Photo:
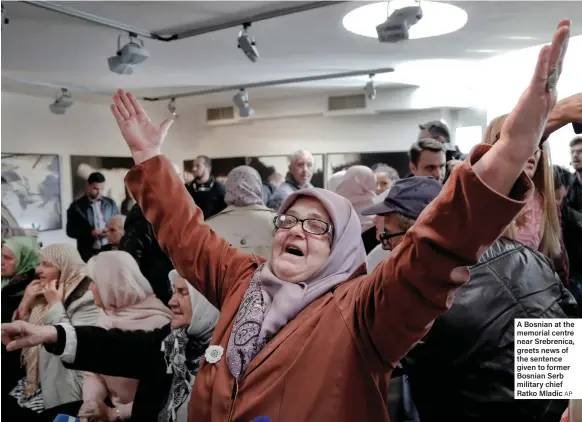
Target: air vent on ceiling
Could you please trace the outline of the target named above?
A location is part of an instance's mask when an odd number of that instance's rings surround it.
[[[231,107],[225,107],[211,108],[207,109],[207,121],[209,122],[213,121],[228,120],[234,119],[235,114],[234,107],[230,106]]]
[[[354,95],[336,96],[332,96],[328,97],[328,111],[332,111],[352,109],[361,109],[366,108],[366,98],[365,94],[356,94]]]

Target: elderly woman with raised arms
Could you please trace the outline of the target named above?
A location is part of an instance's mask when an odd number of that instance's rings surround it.
[[[370,275],[366,275],[366,258],[360,235],[360,221],[349,201],[330,191],[312,188],[296,191],[283,204],[275,221],[272,257],[268,260],[240,252],[210,230],[160,149],[171,124],[169,120],[155,127],[135,97],[120,90],[114,97],[112,111],[137,164],[127,175],[126,184],[153,226],[160,244],[169,254],[179,274],[192,283],[221,313],[211,340],[211,347],[193,388],[188,415],[189,421],[246,422],[263,415],[275,421],[388,421],[388,414],[379,382],[427,332],[435,318],[446,311],[457,288],[469,280],[468,266],[476,263],[480,254],[504,232],[532,194],[532,182],[521,170],[540,142],[546,121],[556,99],[555,84],[559,76],[569,36],[569,21],[562,21],[550,46],[542,48],[531,82],[503,126],[499,142],[492,146],[480,145],[459,165],[437,199],[426,208],[400,244]],[[56,341],[65,331],[69,345],[83,328],[60,330],[48,326],[39,330],[21,323],[2,326],[2,336],[9,349]]]

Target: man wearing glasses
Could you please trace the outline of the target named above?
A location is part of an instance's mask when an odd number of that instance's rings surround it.
[[[399,245],[408,229],[412,227],[420,214],[429,203],[437,197],[441,190],[442,186],[437,180],[431,177],[416,176],[398,180],[391,188],[384,200],[384,201],[362,211],[362,215],[376,215],[384,217],[384,230],[379,236],[381,242],[384,250],[392,250]],[[368,271],[373,270],[369,268]]]

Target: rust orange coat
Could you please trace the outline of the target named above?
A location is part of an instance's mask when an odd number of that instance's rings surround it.
[[[440,196],[424,212],[396,250],[368,276],[360,270],[343,283],[308,306],[283,328],[252,361],[239,383],[230,375],[225,355],[215,364],[204,362],[197,376],[189,405],[189,422],[248,422],[259,416],[268,416],[276,422],[306,422],[389,421],[385,399],[379,380],[389,374],[405,354],[426,334],[435,318],[447,310],[456,289],[469,278],[466,266],[476,263],[480,253],[503,233],[507,225],[523,207],[525,196],[531,194],[531,182],[523,175],[515,184],[511,199],[498,194],[486,186],[472,170],[472,165],[489,147],[481,145],[453,174]],[[252,274],[264,258],[244,254],[233,248],[204,224],[201,213],[176,175],[169,160],[158,155],[133,168],[126,177],[127,186],[153,226],[159,243],[171,258],[178,272],[220,309],[221,314],[210,344],[226,348],[238,309]]]

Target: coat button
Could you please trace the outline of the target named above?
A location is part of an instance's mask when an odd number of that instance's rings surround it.
[[[244,239],[241,239],[240,243],[242,244],[240,245],[244,245],[248,242],[245,241],[247,240],[243,238]]]

